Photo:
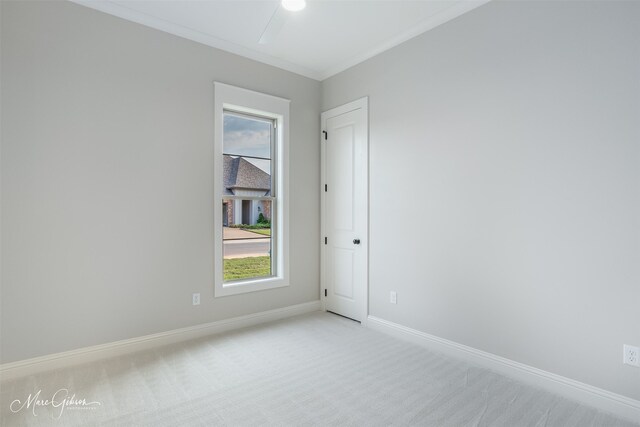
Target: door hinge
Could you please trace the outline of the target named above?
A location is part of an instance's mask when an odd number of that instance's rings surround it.
[[[327,243],[327,237],[325,237],[324,240],[325,246]]]
[[[327,289],[324,289],[324,296],[327,297]]]
[[[324,139],[327,140],[328,136],[328,135],[327,131],[322,131],[322,132],[324,135]]]
[[[324,187],[325,192],[327,192],[327,184],[325,184]]]

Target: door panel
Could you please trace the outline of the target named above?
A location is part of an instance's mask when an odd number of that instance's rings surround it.
[[[354,226],[353,215],[354,175],[353,171],[354,151],[354,140],[353,129],[354,123],[333,123],[334,119],[328,119],[328,126],[330,127],[337,124],[342,126],[333,128],[331,140],[327,140],[327,166],[329,170],[327,177],[327,183],[331,190],[327,195],[329,206],[339,208],[340,212],[336,215],[332,215],[330,219],[334,221],[333,225],[337,230],[352,231]]]
[[[338,248],[334,248],[333,251],[332,275],[333,289],[333,294],[339,297],[346,298],[353,300],[354,296],[353,269],[354,257],[353,250]]]
[[[365,320],[367,312],[368,206],[368,178],[367,121],[366,98],[323,113],[322,118],[323,128],[328,133],[323,143],[323,178],[327,188],[323,195],[323,230],[326,240],[323,250],[322,280],[326,295],[323,292],[325,309],[359,321]]]

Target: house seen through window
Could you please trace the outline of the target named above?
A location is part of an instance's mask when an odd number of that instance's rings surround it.
[[[222,194],[223,250],[223,277],[225,282],[271,277],[277,275],[274,259],[275,234],[271,229],[277,222],[275,216],[276,185],[273,174],[275,153],[276,123],[274,119],[225,110],[223,122],[223,183]]]

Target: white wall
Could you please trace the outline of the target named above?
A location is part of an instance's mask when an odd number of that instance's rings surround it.
[[[66,2],[2,2],[2,81],[2,268],[1,361],[6,362],[193,325],[319,299],[319,145],[320,83],[309,79]],[[213,84],[215,80],[291,99],[291,287],[261,292],[213,299]],[[196,308],[191,305],[191,292],[202,293],[202,304]]]
[[[368,95],[370,101],[370,314],[640,400],[640,369],[622,365],[622,343],[640,345],[640,20],[640,2],[492,2],[323,82],[323,110]],[[398,291],[398,305],[389,304],[389,290]]]

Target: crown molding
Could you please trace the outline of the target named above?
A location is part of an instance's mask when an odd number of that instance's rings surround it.
[[[71,2],[149,27],[250,59],[319,81],[322,81],[415,37],[482,5],[492,0],[461,0],[452,2],[452,5],[398,35],[367,51],[335,64],[323,70],[314,70],[237,44],[193,29],[172,23],[167,21],[129,8],[120,4],[107,0],[70,0]]]

